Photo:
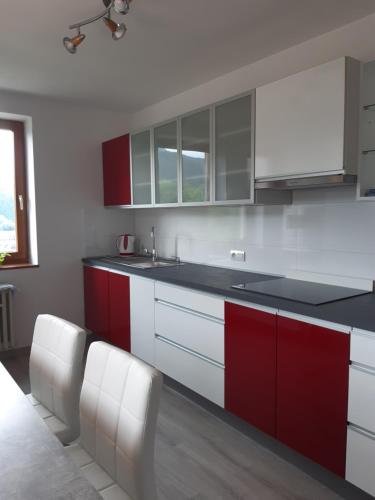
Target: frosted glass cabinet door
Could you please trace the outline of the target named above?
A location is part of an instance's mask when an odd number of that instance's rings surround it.
[[[186,203],[203,202],[210,200],[210,111],[207,109],[182,118],[181,122],[182,142],[182,201]]]
[[[252,196],[253,155],[252,146],[252,96],[250,95],[216,106],[215,111],[215,201],[251,200]]]
[[[132,179],[133,201],[133,205],[144,205],[151,204],[151,169],[150,146],[150,131],[145,131],[131,136],[132,166]]]
[[[164,204],[177,203],[178,199],[178,173],[178,159],[177,136],[177,120],[167,124],[154,128],[154,151],[155,173],[155,204]]]

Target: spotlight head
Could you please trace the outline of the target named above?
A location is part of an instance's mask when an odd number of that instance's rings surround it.
[[[85,38],[85,34],[78,33],[76,36],[72,37],[64,37],[63,42],[64,46],[69,53],[74,54],[77,52],[77,47],[82,43]]]
[[[108,17],[104,17],[104,22],[109,29],[112,33],[112,37],[115,41],[119,40],[124,37],[124,36],[126,32],[126,27],[124,23],[119,24],[114,21]]]
[[[113,7],[116,13],[124,15],[128,13],[129,11],[129,4],[131,0],[114,0],[114,4]]]

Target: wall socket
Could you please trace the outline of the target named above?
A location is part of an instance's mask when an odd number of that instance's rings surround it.
[[[242,262],[246,260],[246,255],[245,251],[239,250],[231,250],[230,252],[231,260],[236,261],[240,261]]]

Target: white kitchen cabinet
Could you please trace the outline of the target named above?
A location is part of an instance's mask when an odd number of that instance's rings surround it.
[[[164,373],[201,395],[219,405],[224,407],[224,300],[209,294],[203,293],[172,285],[156,282],[155,287],[155,364]]]
[[[155,298],[159,300],[201,313],[214,318],[224,320],[224,300],[218,296],[195,291],[186,288],[159,282],[156,282],[155,287]]]
[[[224,407],[224,367],[208,361],[194,353],[175,345],[163,338],[156,337],[155,344],[155,365],[164,373],[204,397],[222,407]]]
[[[350,58],[341,58],[263,86],[256,90],[256,123],[255,176],[256,180],[285,179],[291,177],[334,174],[356,174],[358,159],[359,88],[360,63]]]
[[[154,292],[155,284],[153,280],[145,279],[132,275],[130,278],[130,304],[131,326],[131,353],[150,364],[154,365],[154,300]]]
[[[375,479],[374,474],[375,452],[375,333],[354,328],[351,337],[351,363],[349,377],[349,393],[348,416],[349,425],[347,439],[346,479],[371,495],[375,495]]]
[[[347,446],[346,479],[347,480],[371,495],[375,496],[375,479],[374,475],[375,453],[375,434],[369,433],[361,429],[351,425],[348,426]]]
[[[375,369],[375,333],[369,331],[358,329],[353,329],[351,337],[351,351],[350,355],[351,361],[357,363],[371,367]]]
[[[375,370],[353,364],[350,368],[349,375],[349,397],[348,418],[349,422],[375,434]]]
[[[180,345],[219,363],[224,364],[224,321],[214,319],[199,313],[196,313],[168,303],[157,301],[155,305],[155,333]]]

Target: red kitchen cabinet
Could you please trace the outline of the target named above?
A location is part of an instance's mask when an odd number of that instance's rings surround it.
[[[130,149],[129,140],[129,133],[120,137],[104,142],[102,146],[103,166],[104,202],[104,206],[119,205],[131,205]]]
[[[346,447],[350,335],[296,320],[278,316],[277,365],[277,438],[282,442],[342,477],[345,477],[345,467]]]
[[[109,339],[112,343],[125,350],[130,352],[130,287],[129,278],[130,277],[109,272]]]
[[[236,415],[270,435],[275,436],[276,428],[276,363],[277,327],[276,315],[225,302],[225,408]]]
[[[84,269],[84,291],[85,313],[85,325],[87,329],[100,336],[106,338],[108,334],[109,326],[109,273],[103,270],[85,266]]]

